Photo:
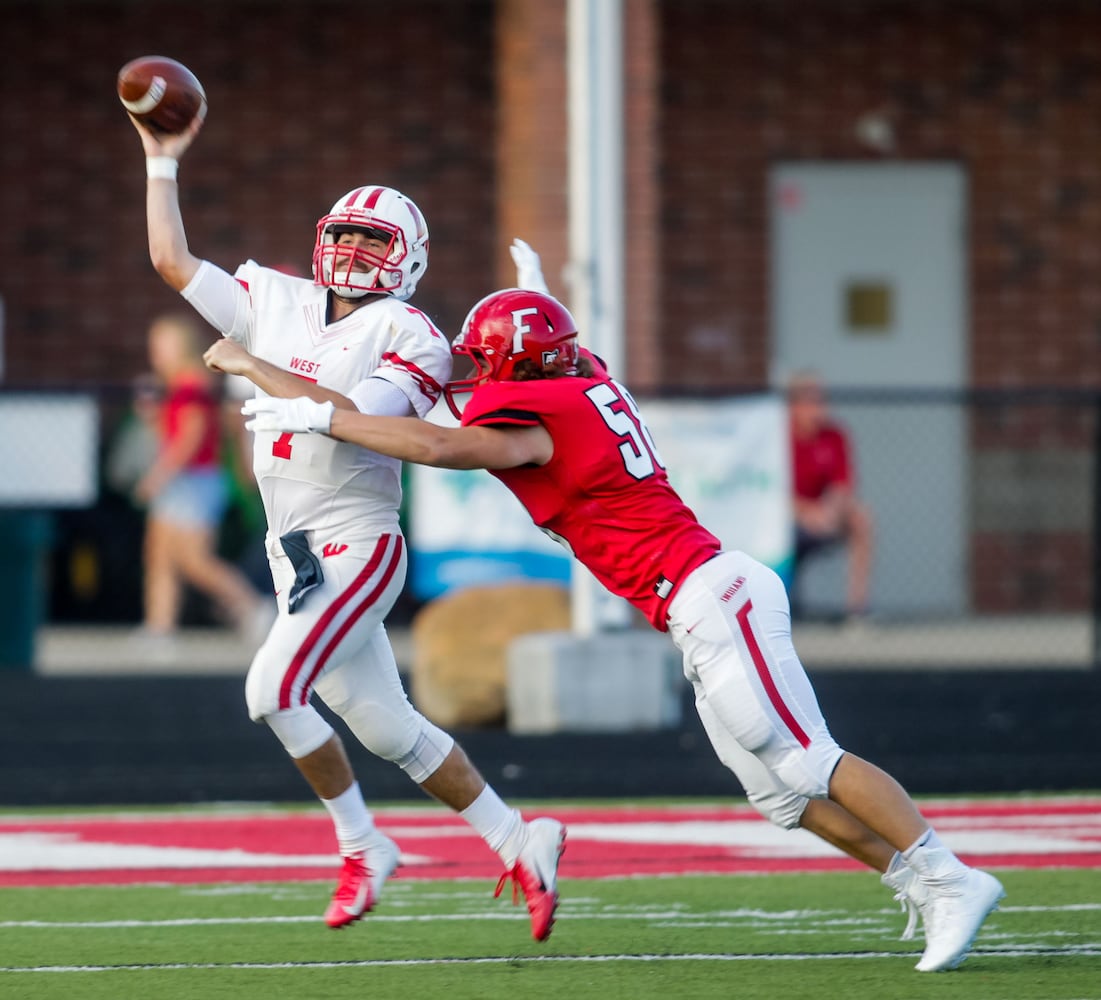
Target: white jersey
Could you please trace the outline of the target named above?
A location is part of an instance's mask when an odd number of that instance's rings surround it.
[[[255,356],[295,375],[347,396],[367,378],[383,378],[402,391],[419,417],[431,410],[451,372],[450,343],[424,313],[391,296],[379,296],[335,323],[325,324],[329,290],[308,279],[293,277],[248,261],[234,274],[246,296],[238,292],[234,319],[214,324]],[[367,538],[398,530],[398,513],[401,497],[399,461],[323,435],[261,432],[255,434],[253,467],[267,516],[270,535],[277,538],[293,530],[311,530],[316,541],[322,538]]]

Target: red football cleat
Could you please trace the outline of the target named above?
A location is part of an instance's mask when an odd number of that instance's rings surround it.
[[[558,895],[556,887],[559,859],[565,847],[566,827],[554,819],[544,818],[531,821],[527,826],[527,837],[516,863],[500,877],[494,894],[495,898],[499,896],[509,878],[513,879],[513,903],[518,902],[518,889],[523,892],[531,919],[532,937],[541,942],[550,936],[558,903]]]
[[[392,840],[380,834],[377,845],[373,845],[364,853],[345,857],[337,888],[330,904],[325,913],[325,922],[334,929],[343,927],[359,919],[373,908],[379,897],[383,885],[397,866],[400,855],[398,847]]]

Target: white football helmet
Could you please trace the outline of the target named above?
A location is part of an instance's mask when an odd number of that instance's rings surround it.
[[[358,298],[370,293],[384,293],[406,301],[427,269],[429,234],[424,217],[413,201],[394,189],[378,186],[365,186],[350,191],[336,202],[329,213],[319,220],[313,258],[313,275],[316,282],[326,286],[342,297]],[[347,229],[368,230],[390,242],[384,254],[377,255],[361,247],[337,244],[337,237]],[[353,269],[358,264],[367,270]]]

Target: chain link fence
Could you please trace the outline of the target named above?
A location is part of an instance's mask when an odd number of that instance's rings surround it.
[[[809,668],[1092,668],[1097,661],[1098,465],[1101,395],[1078,391],[924,391],[833,389],[830,404],[853,438],[859,491],[876,518],[869,618],[856,624],[842,622],[847,556],[842,548],[812,556],[795,582],[804,615],[794,625],[797,646]],[[142,651],[123,641],[141,622],[142,539],[144,513],[128,494],[145,460],[145,444],[134,426],[130,386],[113,386],[90,393],[98,405],[98,492],[91,506],[38,509],[9,502],[0,512],[4,561],[2,604],[21,617],[6,624],[9,645],[32,626],[38,630],[36,665],[44,671],[131,662],[137,670],[145,664]],[[183,611],[184,634],[193,641],[179,661],[190,668],[243,667],[250,655],[205,599],[191,593]],[[220,551],[263,584],[262,521],[254,491],[236,466],[227,471],[239,484],[221,532]],[[23,442],[39,463],[66,461],[72,443],[42,435]],[[408,594],[390,616],[398,637],[418,606]],[[41,589],[40,600],[27,604],[28,592]]]
[[[859,642],[848,642],[810,626],[803,637],[821,643],[805,655],[809,663],[841,664],[847,658],[861,664],[1091,667],[1095,662],[1098,406],[1098,394],[1072,391],[902,391],[832,390],[834,413],[853,435],[859,491],[875,515],[876,539],[870,598],[872,614]],[[845,553],[836,550],[807,566],[797,585],[810,619],[837,614],[844,591]]]

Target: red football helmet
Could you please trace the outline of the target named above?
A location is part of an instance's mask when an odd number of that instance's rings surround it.
[[[529,359],[538,370],[567,374],[576,373],[579,353],[576,323],[568,310],[550,295],[526,289],[507,289],[487,295],[470,310],[452,347],[453,356],[473,362],[475,372],[467,378],[452,380],[444,389],[451,411],[458,417],[462,412],[452,396],[468,393],[484,382],[512,380],[518,362]]]

